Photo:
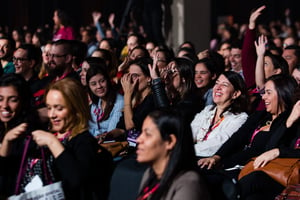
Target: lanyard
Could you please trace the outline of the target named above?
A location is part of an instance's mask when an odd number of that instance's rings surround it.
[[[212,124],[213,120],[212,121],[210,126],[203,139],[201,140],[203,141],[207,140],[208,137],[213,130],[219,126],[224,119],[224,116],[222,116],[216,123]]]
[[[148,192],[149,188],[150,187],[146,187],[143,191],[144,195],[137,199],[140,200],[145,200],[157,190],[159,186],[159,183],[158,183],[149,191]]]
[[[251,137],[250,144],[247,146],[250,147],[255,137],[259,132],[264,130],[271,125],[271,121],[267,121],[265,126],[259,127],[261,128],[256,128]]]
[[[58,81],[63,79],[69,74],[71,73],[69,72],[64,73],[62,76],[56,78],[55,81]]]
[[[101,108],[97,107],[96,107],[93,112],[94,112],[95,116],[96,114],[97,122],[100,122],[104,115],[104,113]]]

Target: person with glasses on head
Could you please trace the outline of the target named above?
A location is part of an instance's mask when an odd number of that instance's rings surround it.
[[[13,73],[15,72],[15,68],[13,63],[12,61],[13,53],[15,49],[15,42],[12,38],[5,36],[0,38],[0,58],[1,64],[3,71],[3,73]]]

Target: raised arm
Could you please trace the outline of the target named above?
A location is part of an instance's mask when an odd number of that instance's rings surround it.
[[[242,52],[242,64],[243,72],[245,79],[245,80],[247,87],[252,87],[255,83],[255,74],[256,56],[256,52],[254,44],[256,38],[256,34],[255,30],[256,26],[256,22],[257,18],[261,15],[261,13],[265,7],[266,6],[262,6],[256,10],[250,15],[248,28],[245,35],[243,43]]]
[[[255,72],[255,77],[256,87],[260,90],[264,88],[265,81],[264,64],[264,56],[266,49],[266,47],[265,47],[267,43],[267,37],[263,35],[261,35],[258,39],[258,40],[255,44],[257,54],[257,58]]]

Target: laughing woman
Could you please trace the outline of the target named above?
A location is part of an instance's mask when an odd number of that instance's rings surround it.
[[[67,78],[52,84],[46,92],[46,103],[51,125],[51,132],[40,130],[32,131],[32,145],[43,146],[45,153],[45,160],[49,174],[43,173],[43,162],[39,155],[40,150],[36,152],[37,147],[28,150],[25,175],[21,178],[20,191],[23,192],[26,185],[31,182],[32,178],[36,175],[45,184],[46,176],[50,175],[51,182],[62,181],[62,186],[65,193],[66,199],[93,199],[97,187],[98,194],[105,195],[104,187],[100,187],[99,179],[101,180],[99,169],[103,163],[101,163],[97,153],[99,148],[97,141],[88,131],[89,110],[87,96],[82,86],[75,80]],[[8,170],[10,168],[19,168],[19,164],[20,160],[16,160],[11,155],[9,150],[14,144],[14,140],[21,136],[25,129],[15,129],[6,134],[0,148],[0,165]],[[14,159],[14,162],[7,162]]]
[[[194,138],[196,155],[200,157],[205,157],[212,156],[221,146],[225,141],[229,139],[234,132],[238,130],[241,125],[245,122],[248,116],[246,110],[248,98],[245,82],[239,74],[231,71],[227,71],[222,73],[218,78],[213,88],[213,100],[214,104],[206,106],[203,111],[197,114],[191,124],[193,134]]]

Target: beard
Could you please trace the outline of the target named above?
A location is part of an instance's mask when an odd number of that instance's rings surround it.
[[[47,63],[49,64],[45,65],[46,68],[48,72],[49,76],[57,77],[58,75],[58,77],[62,75],[63,74],[65,70],[65,66],[63,65],[57,65],[53,63]],[[52,66],[50,65],[52,64]]]

